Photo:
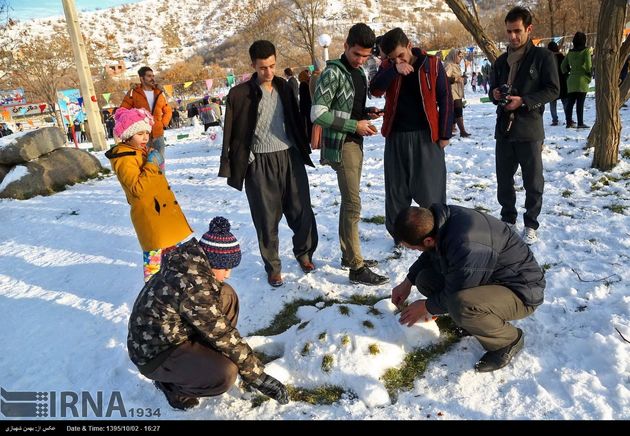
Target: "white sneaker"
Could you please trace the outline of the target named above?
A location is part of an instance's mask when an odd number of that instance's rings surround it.
[[[537,234],[535,229],[527,227],[524,228],[522,240],[528,245],[532,245],[534,243],[538,241],[538,239]]]

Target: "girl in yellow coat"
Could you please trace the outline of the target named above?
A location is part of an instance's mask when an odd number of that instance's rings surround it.
[[[131,206],[131,219],[143,251],[144,263],[144,276],[146,281],[160,269],[162,257],[171,249],[190,237],[192,231],[167,181],[162,169],[163,159],[158,151],[146,148],[154,121],[150,113],[144,109],[126,109],[121,107],[116,111],[114,134],[121,142],[110,150],[106,154]]]

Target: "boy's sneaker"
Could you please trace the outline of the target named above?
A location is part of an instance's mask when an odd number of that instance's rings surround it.
[[[381,285],[389,281],[388,277],[379,275],[370,270],[367,266],[364,266],[356,270],[350,269],[349,278],[352,283],[369,285],[374,286]]]
[[[524,242],[528,245],[532,245],[534,243],[538,241],[537,233],[535,229],[529,227],[525,227],[522,238]]]
[[[374,267],[378,265],[378,261],[373,259],[364,259],[363,261],[363,265],[369,267]],[[342,259],[341,261],[341,265],[342,269],[346,269],[350,268],[350,265],[346,260]]]
[[[398,243],[397,245],[396,243],[393,249],[393,253],[391,257],[393,259],[398,259],[402,256],[403,248],[402,244]]]
[[[174,393],[169,387],[169,384],[157,381],[154,381],[154,385],[165,394],[166,398],[168,402],[173,408],[181,410],[187,410],[196,406],[199,404],[199,399],[195,397],[190,397]]]
[[[498,350],[486,352],[482,357],[475,365],[475,370],[478,372],[490,372],[504,367],[510,363],[513,357],[521,351],[524,344],[523,333],[521,329],[517,327],[518,335],[516,340],[511,344]]]

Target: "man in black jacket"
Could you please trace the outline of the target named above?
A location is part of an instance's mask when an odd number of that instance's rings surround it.
[[[275,75],[276,53],[274,45],[264,39],[253,43],[249,49],[252,66],[256,71],[250,80],[231,89],[227,97],[222,155],[219,176],[228,178],[228,184],[241,191],[244,184],[269,284],[275,287],[282,285],[281,262],[278,253],[278,225],[283,213],[293,233],[293,252],[302,270],[307,274],[316,268],[311,259],[318,242],[316,223],[312,209],[307,175],[304,164],[314,166],[309,157],[310,151],[304,125],[295,98],[286,81]]]
[[[536,231],[539,226],[538,218],[542,205],[544,182],[541,152],[544,138],[543,115],[545,104],[558,98],[560,89],[557,67],[552,53],[544,48],[535,47],[530,39],[532,28],[532,17],[530,12],[522,7],[514,7],[506,16],[505,21],[509,44],[508,51],[497,58],[492,70],[490,98],[497,106],[497,121],[495,131],[496,149],[497,197],[502,207],[501,214],[502,220],[515,226],[517,215],[514,176],[519,165],[521,166],[524,187],[526,192],[523,240],[529,244],[534,243],[537,239]]]
[[[412,265],[405,280],[392,290],[392,302],[401,308],[409,295],[413,284],[427,298],[413,302],[401,311],[400,323],[410,326],[422,319],[429,321],[432,315],[448,313],[456,324],[477,338],[487,353],[474,365],[478,372],[489,372],[506,366],[523,347],[523,331],[506,322],[527,317],[543,302],[545,282],[544,275],[531,250],[507,224],[476,210],[436,203],[430,209],[411,207],[402,211],[395,222],[395,232],[405,247],[423,252],[419,259]]]

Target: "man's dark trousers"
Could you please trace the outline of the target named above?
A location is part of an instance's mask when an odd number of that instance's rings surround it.
[[[539,228],[538,216],[541,210],[544,185],[542,158],[541,154],[543,141],[511,141],[501,138],[496,140],[497,198],[502,207],[501,212],[501,219],[506,222],[514,224],[517,216],[516,203],[516,195],[514,185],[514,176],[520,164],[521,167],[523,183],[526,193],[524,221],[525,226],[534,229]]]
[[[268,153],[256,153],[254,161],[249,165],[245,179],[245,188],[253,221],[257,234],[260,251],[267,274],[279,274],[281,270],[281,263],[278,252],[279,248],[278,225],[284,213],[287,223],[293,232],[293,253],[298,260],[311,260],[318,243],[318,237],[315,218],[312,210],[308,180],[303,161],[298,150],[292,147],[287,150]]]

